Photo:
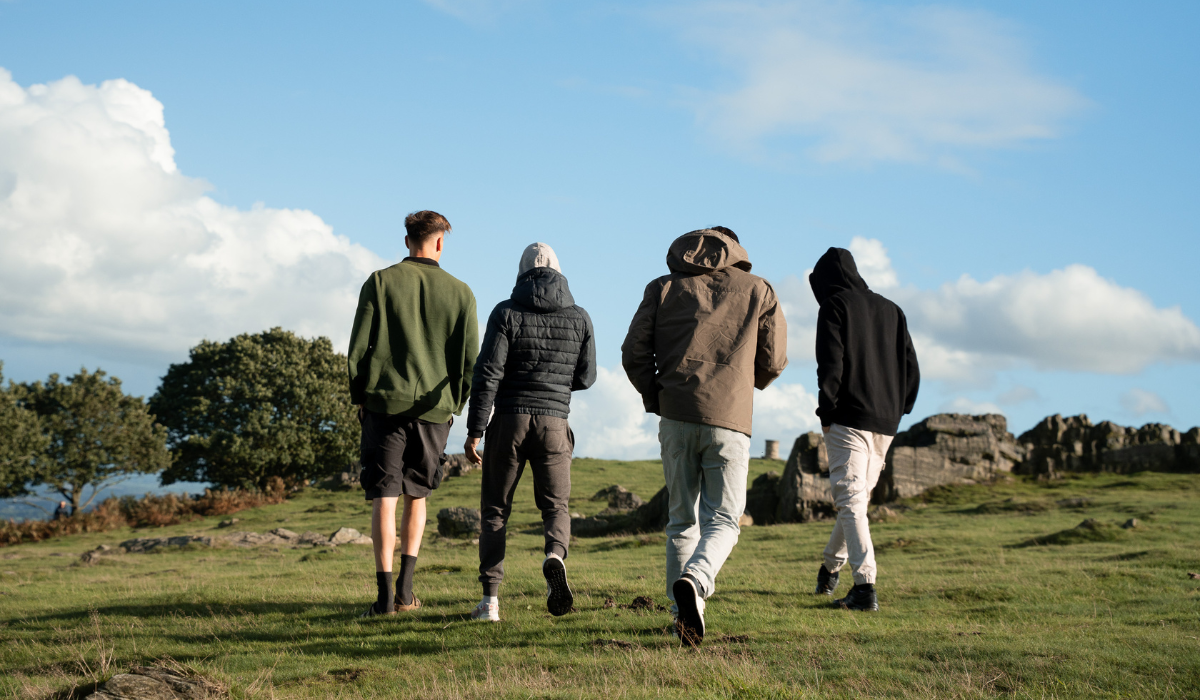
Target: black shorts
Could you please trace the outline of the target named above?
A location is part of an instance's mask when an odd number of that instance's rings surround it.
[[[365,490],[365,500],[403,495],[424,498],[441,484],[440,463],[453,419],[441,424],[401,415],[385,415],[366,410],[362,418],[361,453],[362,470],[360,480]]]

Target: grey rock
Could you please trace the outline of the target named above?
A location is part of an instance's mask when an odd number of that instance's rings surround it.
[[[127,553],[147,553],[163,547],[177,547],[192,544],[198,544],[212,547],[213,539],[207,536],[193,536],[187,535],[183,536],[150,538],[138,538],[125,541],[117,545]]]
[[[271,533],[262,534],[251,532],[237,531],[223,537],[221,539],[230,544],[241,547],[249,547],[266,546],[287,544],[288,541]]]
[[[277,528],[270,531],[269,534],[276,536],[288,542],[299,542],[300,536],[298,533],[284,528]]]
[[[442,508],[437,515],[438,533],[445,537],[459,537],[478,536],[481,532],[481,515],[479,509],[460,507]]]
[[[1129,518],[1121,527],[1124,529],[1133,529],[1137,528],[1141,526],[1141,521],[1136,518]]]
[[[321,546],[329,544],[329,539],[323,535],[319,533],[311,531],[306,531],[297,538],[298,543],[303,544],[307,544],[315,546]]]
[[[778,490],[780,475],[774,470],[755,478],[747,493],[745,513],[752,518],[753,522],[759,525],[771,524],[775,522],[779,499]]]
[[[366,535],[362,535],[350,541],[348,544],[363,545],[372,545],[373,541],[371,537]]]
[[[832,517],[835,513],[828,475],[828,458],[823,436],[819,433],[811,432],[796,438],[783,473],[776,486],[777,502],[774,516],[768,519],[752,512],[758,524],[802,522],[821,520]]]
[[[1125,427],[1106,421],[1093,425],[1086,415],[1064,417],[1057,414],[1046,418],[1018,438],[1027,450],[1026,458],[1019,468],[1019,473],[1053,478],[1065,472],[1098,472],[1131,473],[1139,471],[1178,472],[1200,472],[1200,429],[1194,428],[1183,434],[1169,425],[1150,423],[1139,428]]]
[[[346,527],[341,527],[329,536],[329,542],[334,545],[349,544],[362,537],[361,533],[355,529]]]
[[[630,510],[638,508],[644,504],[643,499],[636,494],[619,485],[611,485],[597,492],[590,500],[597,501],[606,501],[610,509],[619,510]]]
[[[631,534],[664,531],[668,520],[668,493],[665,486],[648,501],[632,511],[624,512],[608,509],[604,513],[588,518],[573,518],[571,522],[572,535],[580,537],[596,537],[608,535]]]
[[[220,521],[218,524],[218,528],[226,528],[231,527],[241,521],[239,518],[231,518],[229,519]]]
[[[461,477],[471,472],[481,468],[481,465],[476,465],[469,460],[465,454],[443,454],[440,462],[443,472],[445,478]],[[478,452],[481,456],[483,452]]]
[[[117,674],[101,685],[97,691],[87,696],[86,700],[178,700],[179,697],[168,684],[156,678],[138,674]]]
[[[884,503],[917,495],[933,487],[942,485],[984,483],[1011,472],[1024,460],[1026,451],[1007,430],[1007,418],[998,414],[975,415],[953,414],[939,414],[929,417],[896,436],[888,455],[886,464],[872,498],[874,503]]]

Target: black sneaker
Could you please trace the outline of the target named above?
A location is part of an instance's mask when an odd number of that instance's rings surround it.
[[[816,589],[813,594],[824,595],[831,595],[838,586],[839,578],[839,573],[830,573],[823,563],[818,572]]]
[[[694,581],[688,576],[682,576],[673,585],[672,591],[678,611],[676,622],[676,631],[682,643],[687,646],[698,646],[702,643],[705,632],[705,624],[703,610],[704,602],[700,595],[698,587]]]
[[[853,586],[845,598],[834,600],[832,605],[848,610],[879,611],[876,592],[873,584],[859,584]]]
[[[564,562],[556,556],[548,556],[543,563],[543,573],[547,583],[547,609],[553,616],[561,616],[571,612],[573,604],[573,595],[568,585]]]

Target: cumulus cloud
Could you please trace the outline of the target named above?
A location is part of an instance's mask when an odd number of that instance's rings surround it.
[[[1123,409],[1139,418],[1150,413],[1168,413],[1170,409],[1164,400],[1156,393],[1138,388],[1133,388],[1122,394],[1120,398],[1120,403]]]
[[[739,151],[760,153],[764,139],[797,135],[814,143],[809,154],[819,161],[888,161],[931,162],[958,168],[958,154],[967,149],[1010,147],[1056,136],[1064,119],[1088,104],[1076,91],[1033,70],[1028,53],[1013,26],[989,13],[933,6],[889,7],[850,1],[796,0],[768,2],[711,2],[680,7],[665,13],[665,20],[677,28],[690,46],[722,63],[733,76],[730,86],[696,92],[692,100],[702,125]]]
[[[983,401],[977,401],[961,396],[942,403],[939,408],[939,411],[945,413],[955,413],[976,415],[987,414],[1003,414],[1003,411],[995,403]]]
[[[114,347],[173,357],[202,338],[222,339],[279,325],[308,336],[327,335],[344,348],[359,286],[370,272],[387,264],[380,257],[338,235],[313,212],[256,206],[249,210],[222,205],[205,195],[209,185],[178,172],[161,104],[150,92],[122,79],[87,86],[74,77],[24,88],[0,68],[0,250],[0,333],[25,340]]]
[[[765,439],[779,440],[782,452],[786,453],[795,438],[804,433],[820,429],[820,422],[816,415],[817,399],[801,384],[781,384],[777,383],[760,392],[756,391],[754,395],[753,438],[753,454],[761,456]]]
[[[1021,365],[1043,370],[1085,371],[1107,374],[1130,374],[1156,363],[1200,362],[1200,328],[1177,307],[1160,308],[1140,291],[1117,284],[1085,265],[1072,265],[1043,274],[1029,271],[978,281],[967,275],[931,291],[900,285],[883,245],[878,240],[857,238],[850,244],[865,278],[904,308],[925,378],[972,384],[989,383],[996,370]],[[817,306],[806,284],[793,276],[777,286],[789,323],[789,344],[790,358],[812,362]]]
[[[575,454],[584,457],[620,459],[656,459],[659,455],[658,430],[658,416],[645,413],[641,397],[633,387],[620,367],[610,369],[599,367],[596,383],[589,390],[573,393],[570,419],[576,438]]]

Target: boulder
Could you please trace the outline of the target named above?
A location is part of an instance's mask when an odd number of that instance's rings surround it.
[[[323,535],[319,533],[311,531],[306,531],[297,537],[297,542],[300,544],[307,544],[315,546],[323,546],[329,544],[329,539]]]
[[[835,514],[828,476],[828,458],[823,436],[819,433],[811,432],[796,438],[783,473],[776,486],[777,501],[774,515],[770,518],[762,517],[751,510],[757,524],[807,522],[829,518]]]
[[[168,684],[156,678],[137,674],[116,674],[100,686],[97,691],[87,696],[86,700],[178,700],[179,697]]]
[[[347,527],[341,527],[329,536],[329,543],[335,545],[350,544],[362,537],[361,533],[355,529]],[[368,543],[370,543],[370,538],[368,537]]]
[[[755,478],[747,492],[745,513],[757,524],[766,525],[776,522],[776,513],[779,501],[778,490],[780,479],[778,472],[770,471]]]
[[[299,542],[300,536],[299,534],[284,528],[277,528],[270,531],[269,534],[276,536],[290,543],[295,543]]]
[[[224,541],[235,546],[244,547],[269,546],[287,545],[289,541],[270,533],[261,534],[254,532],[237,531],[222,537]]]
[[[590,500],[596,501],[601,500],[606,501],[611,509],[619,511],[625,511],[635,509],[643,505],[644,501],[636,494],[619,485],[612,485],[597,492]]]
[[[933,487],[950,484],[985,483],[1010,472],[1025,459],[1026,451],[1007,430],[1006,418],[998,414],[975,415],[953,414],[938,414],[929,417],[896,435],[872,498],[874,503],[884,503],[917,495]]]
[[[442,508],[437,515],[438,527],[438,533],[445,537],[461,537],[476,536],[481,533],[481,515],[479,509],[460,507]]]

